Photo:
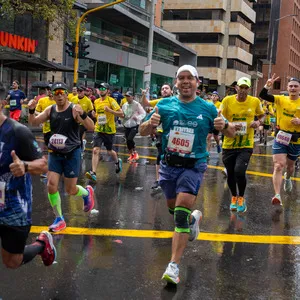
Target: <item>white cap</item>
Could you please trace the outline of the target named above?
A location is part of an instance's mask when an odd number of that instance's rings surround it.
[[[181,66],[178,70],[176,74],[176,77],[178,77],[178,76],[181,72],[186,71],[190,72],[191,74],[192,75],[196,77],[197,77],[197,79],[199,78],[198,73],[196,69],[196,68],[191,65],[185,65]]]

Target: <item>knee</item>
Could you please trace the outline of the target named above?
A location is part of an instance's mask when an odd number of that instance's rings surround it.
[[[241,179],[245,178],[246,174],[246,170],[244,170],[240,168],[238,169],[236,169],[235,172],[235,176],[237,179]]]
[[[95,156],[99,155],[100,151],[101,150],[97,147],[98,148],[93,148],[93,155],[97,155]]]
[[[284,164],[280,162],[275,162],[274,165],[274,171],[277,172],[282,172],[284,167]]]
[[[17,260],[13,259],[3,259],[3,262],[6,268],[12,269],[16,269],[20,267],[21,264],[22,263]]]
[[[65,190],[68,195],[75,195],[77,194],[77,190],[76,185],[74,186],[66,186]]]
[[[190,232],[189,221],[191,212],[189,209],[182,207],[175,207],[174,215],[175,225],[175,232],[182,233],[188,233]]]
[[[47,183],[48,192],[51,194],[53,194],[57,192],[57,186],[55,182],[53,180],[49,179]]]

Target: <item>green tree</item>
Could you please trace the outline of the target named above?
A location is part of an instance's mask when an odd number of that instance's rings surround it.
[[[63,28],[68,29],[72,38],[75,34],[75,30],[77,18],[76,12],[73,7],[75,0],[0,0],[0,10],[1,18],[13,19],[17,16],[22,15],[27,13],[31,14],[34,18],[39,19],[43,19],[47,24],[51,23],[54,28],[54,30]]]

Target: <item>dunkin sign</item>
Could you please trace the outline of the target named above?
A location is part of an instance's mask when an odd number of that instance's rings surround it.
[[[16,50],[19,50],[25,52],[31,53],[35,53],[36,48],[37,44],[37,40],[32,40],[32,39],[17,35],[11,34],[7,32],[0,31],[0,46],[12,48]]]

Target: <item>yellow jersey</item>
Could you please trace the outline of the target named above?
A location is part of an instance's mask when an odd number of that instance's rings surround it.
[[[77,97],[78,95],[79,94],[75,95],[73,93],[69,93],[68,95],[68,99],[71,103],[72,101],[70,100],[74,97]]]
[[[265,114],[266,114],[264,122],[264,125],[270,125],[270,121],[271,115],[274,115],[274,111],[272,105],[270,104],[262,104],[263,109]]]
[[[91,100],[86,96],[82,97],[84,98],[79,99],[78,96],[76,96],[72,98],[70,102],[75,103],[73,104],[78,104],[82,107],[83,111],[87,113],[93,110],[94,108]]]
[[[244,102],[240,102],[236,100],[236,95],[232,95],[224,98],[221,104],[220,109],[224,117],[230,122],[235,123],[243,125],[242,126],[241,130],[236,131],[236,137],[232,138],[224,136],[224,141],[222,147],[225,149],[250,148],[254,148],[254,129],[250,127],[251,122],[253,122],[255,116],[259,116],[264,114],[260,100],[258,98],[248,95]]]
[[[214,102],[216,103],[213,102],[214,105],[217,109],[218,111],[221,105],[221,102],[219,101]]]
[[[40,98],[36,107],[36,112],[40,113],[42,112],[48,107],[57,103],[52,99],[51,99],[48,97],[43,97],[45,98]],[[49,132],[51,131],[50,124],[50,120],[47,120],[47,121],[43,123],[43,127],[42,130],[44,134]]]
[[[292,100],[288,97],[290,96],[278,95],[274,95],[276,108],[276,112],[277,124],[281,130],[282,130],[293,133],[300,133],[300,126],[294,125],[291,122],[292,119],[296,117],[300,118],[300,97],[296,100]],[[300,144],[300,137],[297,142],[292,142],[290,143],[296,144]]]
[[[127,104],[127,100],[125,96],[121,101],[120,106],[121,108],[126,102]]]
[[[164,98],[158,98],[160,99],[150,100],[149,103],[151,107],[155,107],[156,106],[158,102],[159,102]]]
[[[95,100],[94,105],[96,113],[96,117],[95,132],[100,132],[108,134],[115,134],[116,132],[115,119],[115,115],[111,113],[104,111],[104,107],[106,106],[115,111],[116,111],[120,110],[120,106],[118,104],[115,99],[108,96],[107,95],[103,101],[101,97]]]

